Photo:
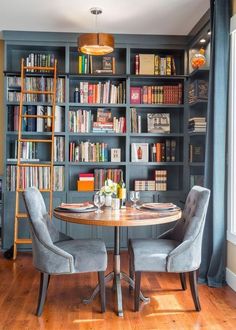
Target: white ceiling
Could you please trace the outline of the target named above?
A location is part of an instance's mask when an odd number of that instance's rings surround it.
[[[104,32],[134,34],[150,34],[185,35],[189,33],[193,27],[203,15],[209,7],[209,0],[0,0],[0,33],[4,30],[41,31],[60,32]],[[95,28],[95,17],[90,13],[89,9],[94,6],[102,8],[103,12],[98,18],[98,29]]]

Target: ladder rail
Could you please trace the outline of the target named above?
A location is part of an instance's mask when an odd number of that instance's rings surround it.
[[[18,136],[18,143],[16,170],[16,190],[14,232],[13,259],[15,260],[17,256],[17,244],[28,244],[32,243],[31,239],[27,238],[18,238],[19,230],[19,220],[27,218],[27,213],[19,211],[19,200],[20,194],[26,190],[22,188],[21,176],[21,170],[25,167],[46,167],[50,168],[50,175],[49,188],[39,189],[41,192],[45,192],[49,193],[49,215],[52,220],[53,202],[54,171],[54,160],[55,116],[56,101],[57,81],[57,60],[55,60],[53,67],[29,67],[25,66],[25,62],[23,58],[21,61],[21,85],[20,102],[19,113]],[[25,118],[35,118],[51,119],[51,139],[28,139],[22,138],[22,120]],[[28,94],[40,94],[51,95],[51,99],[49,103],[51,103],[52,107],[52,115],[28,115],[23,113],[24,94]],[[30,160],[21,159],[22,149],[22,142],[49,143],[51,143],[50,149],[51,155],[50,160],[47,164],[33,163],[26,162]],[[44,70],[50,71],[51,75],[53,72],[53,89],[50,91],[39,91],[25,90],[25,80],[26,74],[30,74],[29,70]]]

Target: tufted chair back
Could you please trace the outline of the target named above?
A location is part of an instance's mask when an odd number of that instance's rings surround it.
[[[30,228],[31,232],[32,241],[33,259],[35,267],[39,270],[45,272],[51,273],[70,272],[70,268],[67,261],[65,264],[63,257],[73,258],[68,254],[65,256],[66,253],[57,248],[54,244],[56,242],[71,239],[62,233],[60,233],[52,223],[49,218],[43,198],[39,190],[34,187],[29,187],[23,194],[27,211],[29,215]]]
[[[198,186],[194,186],[189,193],[187,197],[183,213],[182,219],[178,221],[174,228],[170,231],[169,238],[176,241],[180,242],[180,245],[170,253],[167,267],[169,271],[188,271],[198,269],[200,265],[201,261],[201,253],[202,239],[207,209],[209,201],[210,196],[210,192],[208,189]]]

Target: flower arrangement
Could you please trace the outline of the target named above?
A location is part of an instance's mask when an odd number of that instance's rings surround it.
[[[113,196],[111,195],[116,196],[117,192],[117,183],[113,182],[111,179],[107,179],[105,182],[105,184],[100,190],[100,194],[107,196]]]

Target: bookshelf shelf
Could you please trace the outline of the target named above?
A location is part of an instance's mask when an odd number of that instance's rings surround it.
[[[201,136],[205,137],[206,136],[206,132],[188,132],[189,136],[192,137],[197,136]]]
[[[129,75],[130,79],[134,80],[136,79],[140,80],[138,79],[146,80],[146,79],[150,80],[150,79],[155,81],[156,80],[160,81],[163,80],[163,81],[168,80],[185,80],[187,77],[187,75],[172,75],[168,76],[162,75],[144,75],[138,74],[140,75]]]
[[[161,137],[167,138],[174,137],[184,137],[184,134],[182,133],[130,133],[130,137],[139,137],[143,138],[148,137],[158,137],[156,138]]]
[[[189,165],[192,167],[204,167],[205,165],[205,163],[203,162],[189,162]]]
[[[129,165],[134,166],[146,166],[150,167],[155,166],[182,166],[185,164],[182,162],[130,162]]]
[[[74,103],[70,102],[68,105],[71,107],[93,107],[97,108],[106,107],[112,108],[114,107],[125,108],[126,106],[126,104],[122,104],[110,103],[111,104],[107,103],[106,104],[100,103]]]
[[[70,136],[77,137],[75,136],[84,137],[94,137],[92,136],[97,137],[101,137],[99,136],[106,137],[125,137],[127,136],[126,133],[91,133],[93,132],[89,133],[75,133],[69,132],[68,135]]]
[[[197,100],[196,102],[190,103],[189,104],[190,107],[192,107],[202,104],[204,105],[208,103],[208,100]]]
[[[170,109],[183,108],[185,107],[184,104],[132,104],[129,106],[137,108],[166,108]]]
[[[105,166],[111,166],[109,167],[116,166],[125,166],[128,164],[125,162],[68,162],[69,166],[99,166],[97,167],[102,166],[100,167]]]

